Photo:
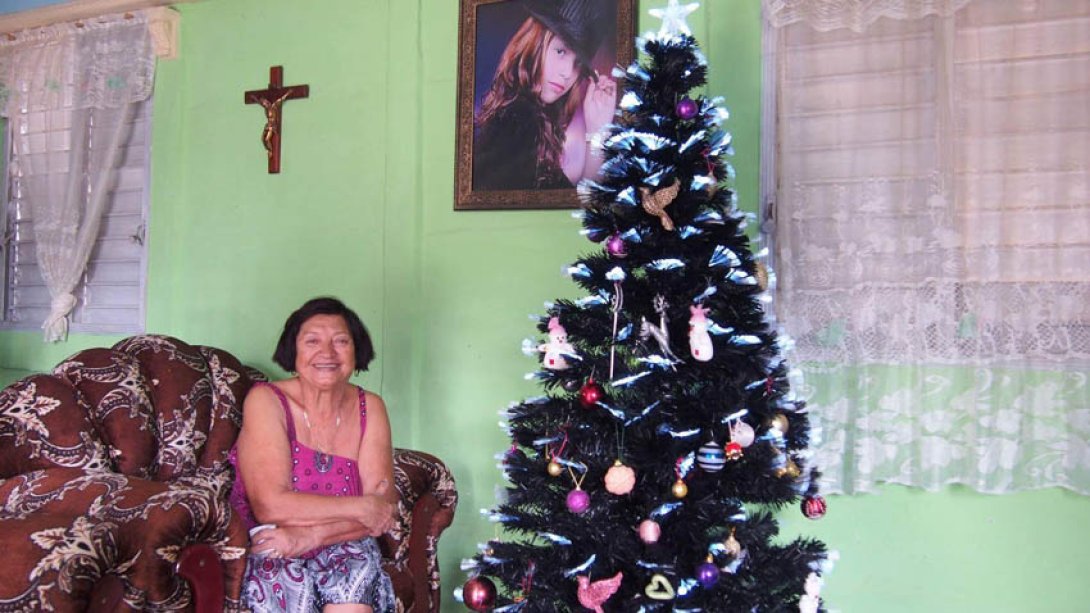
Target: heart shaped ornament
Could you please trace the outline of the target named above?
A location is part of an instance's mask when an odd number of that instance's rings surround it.
[[[649,598],[660,601],[673,600],[675,596],[675,592],[673,587],[667,578],[661,574],[654,574],[645,589],[645,595]]]

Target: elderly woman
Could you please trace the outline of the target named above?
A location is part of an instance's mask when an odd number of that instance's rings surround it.
[[[294,377],[254,387],[245,400],[243,425],[232,457],[239,473],[231,499],[251,529],[252,540],[243,593],[244,604],[256,612],[393,612],[394,604],[391,582],[381,568],[381,556],[374,538],[392,528],[397,500],[392,471],[392,445],[388,418],[382,398],[348,382],[353,373],[365,371],[374,354],[369,334],[356,314],[335,298],[313,298],[288,317],[273,359]]]

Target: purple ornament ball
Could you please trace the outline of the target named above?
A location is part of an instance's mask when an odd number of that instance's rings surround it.
[[[611,257],[618,258],[623,258],[627,256],[626,246],[624,241],[619,234],[612,234],[606,241],[606,250]]]
[[[586,492],[580,489],[576,489],[571,491],[567,496],[566,501],[567,508],[573,513],[580,514],[586,511],[590,505],[590,497]]]
[[[698,106],[693,100],[687,97],[683,97],[676,105],[676,113],[678,117],[684,120],[689,120],[695,117],[698,112]]]
[[[718,582],[720,571],[713,562],[705,562],[698,567],[697,572],[697,578],[700,584],[706,589],[710,589]]]
[[[496,595],[496,588],[493,582],[486,577],[482,577],[478,576],[470,579],[463,585],[463,602],[470,610],[481,612],[489,611],[494,607]]]

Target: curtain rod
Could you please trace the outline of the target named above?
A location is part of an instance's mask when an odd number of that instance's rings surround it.
[[[0,16],[0,34],[12,33],[22,30],[91,18],[102,15],[166,6],[199,0],[70,0],[62,3]]]

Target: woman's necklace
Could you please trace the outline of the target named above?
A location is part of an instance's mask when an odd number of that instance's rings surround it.
[[[328,440],[328,444],[324,445],[319,444],[317,437],[314,434],[312,426],[309,417],[309,411],[301,407],[305,424],[307,426],[309,437],[312,442],[315,449],[324,454],[328,453],[325,449],[332,449],[332,438]],[[334,437],[339,429],[341,422],[341,415],[339,411],[336,416],[333,432]]]

